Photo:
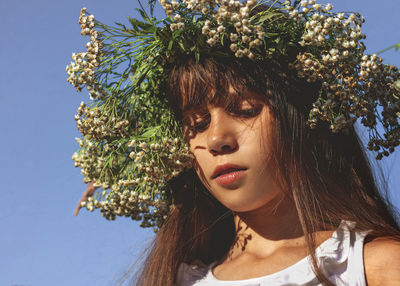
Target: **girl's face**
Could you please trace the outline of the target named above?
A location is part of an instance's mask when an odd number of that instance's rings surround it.
[[[190,148],[195,157],[195,169],[203,183],[216,199],[228,208],[236,212],[247,212],[263,206],[282,193],[276,182],[276,169],[272,164],[270,146],[273,122],[272,112],[268,106],[251,94],[247,94],[246,98],[233,107],[226,107],[216,104],[209,104],[202,109],[188,110],[184,111],[184,125],[189,142]]]

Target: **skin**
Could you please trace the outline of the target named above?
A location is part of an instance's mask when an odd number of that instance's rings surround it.
[[[244,100],[234,112],[226,110],[223,106],[213,105],[208,105],[205,110],[191,110],[187,111],[186,130],[190,133],[189,140],[189,145],[196,159],[195,168],[202,181],[207,188],[220,202],[233,211],[236,228],[236,239],[234,245],[224,258],[213,270],[215,277],[221,280],[240,280],[263,276],[280,271],[308,256],[306,242],[294,206],[291,201],[285,198],[284,194],[277,181],[277,174],[270,158],[270,151],[268,147],[268,138],[273,135],[273,117],[269,107],[263,104],[260,112],[254,112],[252,116],[248,116],[248,111],[255,106]],[[364,259],[367,285],[400,285],[400,243],[391,238],[381,238],[366,241],[364,251]],[[232,184],[226,185],[219,184],[213,176],[216,167],[228,163],[245,167],[244,175]],[[313,234],[317,246],[331,237],[334,230],[330,229],[322,229]]]
[[[364,249],[364,263],[367,285],[371,286],[380,285],[391,286],[400,285],[400,242],[390,237],[380,237],[365,243]]]
[[[190,120],[194,126],[200,125],[202,129],[205,124],[209,125],[203,132],[195,131],[194,136],[188,141],[196,160],[196,170],[204,183],[215,197],[231,210],[238,212],[246,212],[260,207],[282,193],[274,178],[274,168],[269,157],[270,153],[265,147],[263,137],[260,131],[264,124],[269,124],[271,115],[268,108],[260,105],[254,108],[244,101],[237,111],[227,112],[221,106],[209,106],[206,112],[195,113],[189,112],[193,115]],[[245,168],[244,176],[232,184],[221,186],[213,177],[214,169],[225,164],[234,164]],[[241,114],[250,111],[251,116]],[[271,128],[269,126],[265,126],[266,131]],[[258,186],[269,186],[265,189]]]

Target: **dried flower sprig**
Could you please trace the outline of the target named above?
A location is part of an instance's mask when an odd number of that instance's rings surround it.
[[[66,67],[66,71],[69,75],[68,80],[76,89],[77,91],[81,91],[84,85],[88,88],[90,95],[92,99],[106,96],[105,91],[95,78],[95,69],[99,67],[102,47],[102,42],[99,38],[99,32],[95,30],[96,23],[93,15],[86,15],[86,8],[82,8],[80,13],[79,22],[81,29],[81,35],[86,36],[90,36],[90,41],[86,45],[87,51],[71,55],[73,61]]]

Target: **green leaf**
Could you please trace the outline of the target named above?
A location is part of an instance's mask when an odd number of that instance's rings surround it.
[[[145,11],[141,9],[134,9],[137,11],[141,14],[142,17],[147,23],[152,24],[151,20],[150,19]]]
[[[272,19],[270,18],[278,17],[282,17],[282,14],[278,12],[264,11],[266,12],[260,13],[258,13],[262,15],[256,20],[255,24],[257,25],[262,24],[266,21]],[[259,15],[254,16],[255,17]]]
[[[179,30],[175,30],[172,34],[172,38],[175,39],[179,37],[181,33],[181,31]]]
[[[172,50],[173,45],[174,41],[171,39],[169,42],[167,50],[170,51]]]
[[[159,130],[160,129],[157,125],[157,127],[151,127],[145,130],[145,132],[140,135],[139,138],[140,139],[147,139],[155,136]]]
[[[128,30],[124,24],[118,23],[116,22],[115,24],[120,27],[122,27],[123,32],[124,31]]]
[[[182,50],[183,51],[187,50],[186,49],[185,46],[183,42],[178,42],[178,44]]]
[[[132,26],[134,30],[138,32],[141,31],[142,33],[145,32],[145,34],[148,33],[153,32],[156,27],[151,23],[151,24],[137,20],[138,19],[128,17],[128,19]]]
[[[380,54],[384,52],[385,52],[394,48],[396,52],[397,51],[400,49],[400,43],[393,45],[387,48],[376,53],[376,54]]]

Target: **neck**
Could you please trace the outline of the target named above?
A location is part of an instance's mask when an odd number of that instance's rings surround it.
[[[249,212],[235,213],[234,218],[236,230],[235,242],[229,254],[230,258],[246,253],[253,253],[259,255],[267,255],[283,247],[302,244],[305,243],[304,238],[304,234],[302,230],[295,206],[290,200],[283,198],[278,198],[259,208]],[[269,253],[262,253],[260,249],[264,250]]]
[[[236,229],[236,233],[239,234],[246,230],[252,232],[257,235],[269,240],[276,241],[295,238],[303,235],[303,233],[295,206],[290,200],[279,197],[260,208],[249,212],[235,213],[234,218]]]

